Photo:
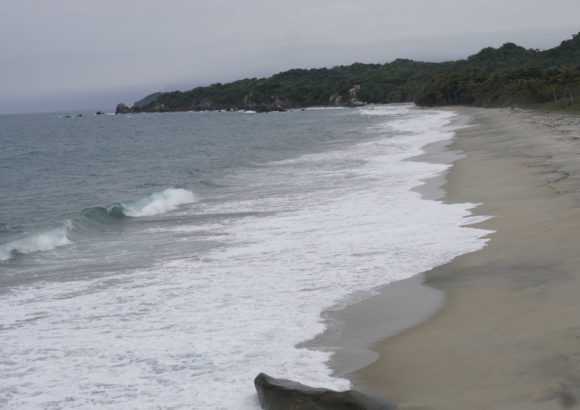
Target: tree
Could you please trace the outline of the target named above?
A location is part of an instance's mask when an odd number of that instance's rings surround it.
[[[575,104],[573,91],[578,81],[579,77],[578,71],[572,68],[568,67],[561,68],[560,76],[560,80],[564,89],[564,94],[568,96],[573,107]]]
[[[557,89],[561,82],[560,73],[558,70],[554,69],[549,69],[545,74],[545,78],[548,83],[550,84],[554,101],[554,103],[558,103],[558,98]]]

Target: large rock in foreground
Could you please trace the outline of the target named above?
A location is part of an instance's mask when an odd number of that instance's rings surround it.
[[[326,389],[309,387],[289,380],[273,378],[261,372],[254,381],[261,406],[264,410],[396,410],[396,405],[392,402],[370,396],[351,390],[343,392],[339,392]]]

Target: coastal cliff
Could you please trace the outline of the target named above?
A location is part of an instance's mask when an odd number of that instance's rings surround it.
[[[115,113],[120,114],[147,112],[201,111],[238,111],[243,110],[247,111],[266,112],[276,111],[281,112],[293,108],[300,108],[306,106],[319,104],[305,102],[296,97],[282,96],[278,93],[273,93],[269,96],[255,88],[251,88],[246,95],[224,98],[220,93],[225,86],[219,84],[208,87],[214,92],[200,93],[188,97],[186,93],[177,91],[165,94],[156,93],[146,97],[130,107],[123,103],[118,104]],[[358,98],[361,88],[360,84],[353,84],[345,92],[338,91],[329,96],[323,105],[357,107],[367,104]]]

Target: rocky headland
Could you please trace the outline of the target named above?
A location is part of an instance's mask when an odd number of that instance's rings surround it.
[[[164,104],[162,94],[156,93],[136,103],[131,108],[123,103],[119,103],[116,108],[115,114],[123,114],[149,112],[155,112],[159,113],[166,112],[203,111],[254,111],[260,113],[275,112],[283,112],[289,109],[297,108],[301,108],[305,106],[289,98],[273,95],[265,98],[252,90],[238,102],[233,101],[225,102],[210,96],[203,96],[203,97],[185,101],[179,104]],[[325,105],[330,106],[359,107],[367,104],[359,99],[360,85],[354,85],[345,93],[336,92],[329,97]]]
[[[303,69],[293,69],[264,78],[248,78],[224,84],[218,83],[194,88],[187,91],[158,92],[147,96],[130,107],[119,103],[116,113],[195,111],[229,111],[250,110],[258,112],[283,111],[288,109],[318,106],[341,106],[354,107],[366,104],[415,103],[420,106],[462,105],[485,107],[508,107],[513,106],[577,112],[580,107],[580,33],[554,47],[544,51],[525,48],[509,42],[498,48],[488,47],[462,60],[442,62],[424,62],[402,59],[383,64],[369,64],[357,63],[329,68]]]

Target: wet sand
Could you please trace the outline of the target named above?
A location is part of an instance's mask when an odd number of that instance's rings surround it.
[[[476,212],[494,217],[476,226],[495,231],[484,250],[463,256],[426,274],[425,285],[443,291],[446,303],[430,320],[374,346],[381,358],[363,370],[348,374],[355,388],[396,400],[401,409],[510,409],[547,410],[580,407],[580,117],[545,114],[523,110],[461,108],[459,113],[472,116],[475,126],[461,130],[451,148],[464,153],[447,175],[445,201],[481,203]]]
[[[332,352],[332,357],[329,364],[335,377],[351,378],[353,373],[366,367],[378,360],[381,355],[372,349],[383,340],[395,336],[428,320],[442,307],[445,296],[443,292],[425,284],[425,275],[420,275],[392,283],[375,290],[374,296],[366,297],[358,303],[329,309],[322,314],[328,326],[325,331],[312,340],[298,346]],[[449,147],[453,140],[446,140],[429,144],[423,148],[424,153],[409,160],[452,165],[462,155]],[[442,200],[446,194],[444,188],[447,172],[426,180],[414,190],[424,198],[430,200]],[[469,116],[460,116],[449,125],[453,127],[461,127],[469,123]]]

